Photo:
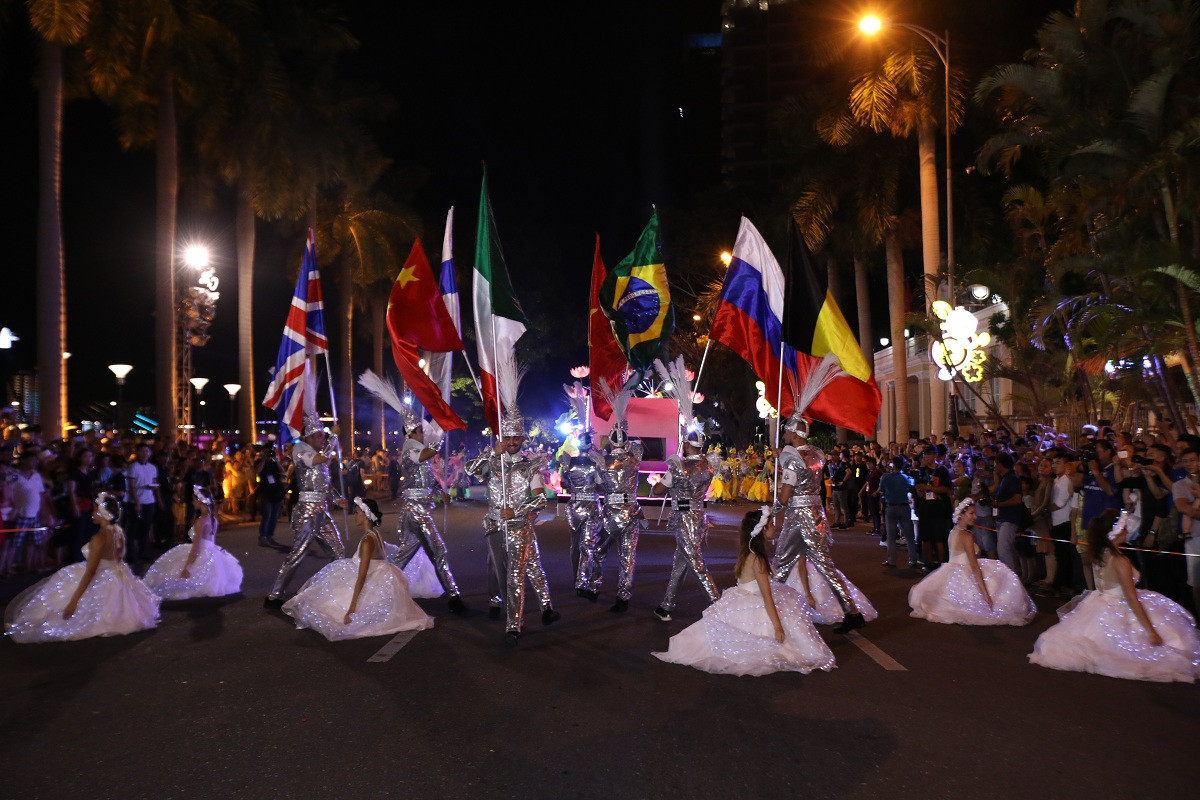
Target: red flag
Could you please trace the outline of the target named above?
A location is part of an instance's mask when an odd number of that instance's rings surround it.
[[[606,278],[607,273],[601,257],[599,236],[597,234],[591,282],[588,335],[590,355],[590,380],[593,411],[600,419],[608,420],[612,414],[612,408],[598,387],[602,381],[619,388],[628,363],[613,332],[611,323],[599,307],[599,291]]]
[[[463,429],[467,427],[443,398],[438,388],[420,366],[420,349],[436,352],[445,352],[464,349],[461,339],[446,307],[420,241],[417,238],[390,294],[386,316],[395,362],[405,381],[419,401],[444,430]]]

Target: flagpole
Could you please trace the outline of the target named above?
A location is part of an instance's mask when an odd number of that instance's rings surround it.
[[[337,472],[340,491],[343,501],[342,506],[343,528],[349,537],[348,520],[348,507],[349,500],[346,496],[344,477],[344,455],[339,437],[335,436],[334,440],[338,454],[338,465]],[[335,425],[339,425],[339,420],[333,387],[331,363],[329,357],[328,348],[324,353],[326,364],[332,417]],[[350,439],[353,444],[354,431],[350,431]]]
[[[464,349],[464,350],[459,351],[467,367],[473,382],[482,402],[484,399],[480,383]]]
[[[497,424],[495,432],[498,443],[502,440],[500,430],[502,423],[503,411],[501,399],[500,380],[500,366],[498,358],[496,326],[494,308],[493,304],[491,318],[493,361],[494,373],[496,384],[496,394]],[[508,488],[503,448],[500,454],[502,504],[507,502],[507,492]],[[506,533],[508,529],[507,521],[502,519]],[[515,354],[513,354],[514,360],[513,368],[515,369]],[[501,512],[507,506],[501,505]]]
[[[779,355],[779,376],[777,386],[777,401],[776,406],[777,422],[775,427],[774,448],[777,452],[779,445],[783,418],[781,410],[781,402],[783,374],[786,367],[783,360],[785,344],[781,339]],[[774,476],[772,489],[773,497],[773,507],[778,501],[778,482],[780,466],[778,454],[774,460]]]
[[[698,392],[700,383],[704,370],[708,354],[711,347],[712,340],[709,338],[707,339],[700,366],[695,382],[693,384],[693,391]]]

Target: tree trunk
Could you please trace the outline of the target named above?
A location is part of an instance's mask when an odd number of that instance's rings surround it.
[[[155,395],[160,428],[176,440],[189,434],[178,427],[179,377],[176,370],[176,343],[175,234],[178,182],[177,136],[173,83],[170,71],[164,71],[159,84],[156,154],[156,274],[155,319]],[[188,397],[187,376],[182,376],[184,383],[182,390],[183,397]]]
[[[373,348],[373,369],[377,375],[384,377],[384,349],[387,336],[385,326],[386,318],[387,294],[382,293],[373,298],[371,304],[371,328]],[[379,446],[386,451],[387,447],[386,407],[382,400],[376,399],[376,413],[374,417],[379,427]]]
[[[857,254],[854,258],[854,265],[859,345],[867,364],[873,369],[873,355],[874,339],[871,320],[869,277],[867,270],[867,261],[865,257]]]
[[[904,335],[905,319],[904,264],[896,230],[885,233],[885,249],[887,265],[887,280],[889,299],[889,318],[893,365],[894,392],[896,408],[892,434],[895,442],[906,442],[909,436],[908,417],[907,346]]]
[[[338,373],[338,409],[340,416],[338,423],[341,427],[341,440],[343,451],[347,458],[353,457],[355,425],[352,358],[353,350],[352,338],[353,332],[353,283],[352,266],[348,258],[343,257],[338,264],[340,283],[340,295],[343,305],[341,317],[342,355]],[[331,382],[335,379],[330,375]]]
[[[836,259],[831,255],[826,255],[827,289],[829,295],[834,301],[841,309],[841,282]],[[839,443],[845,443],[848,439],[848,430],[840,426],[835,426],[835,440]]]
[[[237,414],[233,424],[239,430],[238,441],[253,443],[256,439],[255,413],[258,399],[255,383],[255,371],[253,361],[253,284],[256,236],[256,220],[248,189],[245,184],[239,184],[236,213],[237,263],[238,267],[238,374],[241,387],[237,400]]]
[[[39,44],[39,97],[38,102],[39,146],[39,178],[37,252],[36,344],[39,399],[39,420],[47,439],[57,439],[63,435],[66,420],[64,394],[65,368],[62,356],[65,342],[65,272],[61,212],[61,166],[63,111],[63,72],[62,49],[59,44],[42,40]]]
[[[925,313],[927,317],[931,312],[931,303],[936,297],[937,280],[940,269],[941,252],[939,202],[934,135],[935,131],[931,123],[918,126],[918,142],[921,219],[921,230],[924,279],[922,285],[925,301]]]

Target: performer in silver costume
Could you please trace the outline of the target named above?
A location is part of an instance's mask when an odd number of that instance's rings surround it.
[[[667,460],[668,471],[652,491],[659,496],[670,490],[672,511],[668,526],[675,534],[676,546],[671,573],[663,601],[654,611],[661,621],[670,621],[677,594],[686,571],[691,570],[713,603],[721,594],[706,569],[701,549],[707,533],[707,519],[704,503],[715,469],[719,467],[720,459],[714,454],[711,459],[704,456],[705,435],[702,426],[692,415],[692,394],[689,381],[684,374],[683,358],[679,358],[666,367],[658,360],[654,364],[664,382],[673,385],[672,393],[678,402],[682,427],[681,438],[682,456],[677,453]]]
[[[467,609],[448,563],[447,550],[433,518],[439,488],[430,460],[438,453],[442,431],[436,423],[424,422],[413,415],[404,417],[405,438],[400,457],[403,485],[399,511],[399,549],[391,560],[402,570],[423,547],[430,558],[442,587],[449,596],[448,607],[453,613],[464,613]],[[448,497],[442,496],[443,502],[448,502]]]
[[[820,483],[823,479],[824,453],[807,441],[809,426],[802,414],[819,392],[834,378],[844,373],[837,366],[836,356],[827,356],[821,365],[810,374],[803,388],[792,387],[796,397],[793,412],[784,425],[782,436],[786,444],[777,455],[781,475],[774,513],[785,512],[772,562],[773,578],[783,584],[801,556],[805,556],[831,588],[843,610],[845,616],[835,632],[844,633],[865,626],[865,621],[835,565],[830,552],[831,536],[820,494]]]
[[[639,441],[629,441],[626,408],[636,382],[632,382],[615,394],[611,387],[602,383],[600,387],[613,409],[612,426],[609,435],[609,449],[605,457],[601,476],[603,481],[602,538],[589,560],[581,561],[579,586],[588,592],[589,600],[597,597],[602,575],[603,560],[612,546],[617,546],[620,562],[616,601],[609,611],[616,613],[626,612],[631,598],[637,543],[643,517],[637,498],[640,465],[643,455],[643,446]]]
[[[587,587],[587,571],[594,560],[601,529],[601,514],[597,490],[602,484],[601,471],[603,467],[602,455],[594,448],[589,423],[590,413],[587,392],[578,380],[572,387],[564,386],[568,399],[575,409],[581,431],[578,435],[579,453],[566,461],[562,482],[570,495],[567,514],[571,537],[571,560],[577,595],[595,602],[599,595]]]
[[[306,413],[304,417],[303,438],[293,449],[293,458],[299,490],[298,501],[292,513],[291,522],[294,539],[293,546],[280,569],[269,595],[264,601],[264,608],[281,608],[283,603],[282,594],[296,569],[311,547],[318,546],[332,557],[341,558],[345,557],[345,548],[339,532],[328,510],[330,500],[344,502],[330,483],[329,464],[335,457],[337,427],[333,428],[332,435],[327,435],[321,422],[315,415]]]
[[[545,488],[541,473],[542,460],[520,452],[525,439],[524,421],[516,404],[516,391],[520,376],[506,372],[502,362],[498,369],[497,382],[504,410],[499,427],[499,437],[491,452],[474,459],[467,467],[468,472],[487,480],[488,506],[484,526],[493,576],[489,585],[491,609],[500,608],[499,588],[503,585],[503,605],[506,617],[505,643],[516,646],[523,626],[525,586],[527,580],[542,608],[542,623],[548,626],[562,616],[553,608],[534,530],[535,515],[546,505]]]

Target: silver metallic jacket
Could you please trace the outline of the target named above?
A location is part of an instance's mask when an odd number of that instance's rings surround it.
[[[432,464],[432,459],[424,461],[418,461],[409,457],[408,451],[414,448],[424,451],[425,445],[410,439],[405,442],[401,455],[401,467],[403,494],[403,500],[406,504],[413,500],[423,502],[433,501],[440,488],[435,476]]]
[[[704,512],[703,504],[716,469],[720,463],[719,456],[715,455],[708,457],[702,455],[681,457],[677,455],[671,457],[667,463],[672,482],[669,491],[672,503],[672,515],[686,513],[701,516]]]
[[[486,481],[489,508],[485,516],[485,526],[493,529],[501,526],[500,511],[506,507],[513,508],[515,516],[510,525],[531,522],[534,515],[547,504],[544,492],[534,495],[531,487],[535,476],[539,476],[544,457],[534,458],[523,452],[513,455],[490,452],[473,459],[467,466],[468,473],[483,477]]]
[[[780,469],[793,471],[797,475],[792,496],[792,505],[803,495],[820,495],[823,474],[824,454],[818,447],[805,444],[798,448],[787,444],[782,450],[779,457]]]

